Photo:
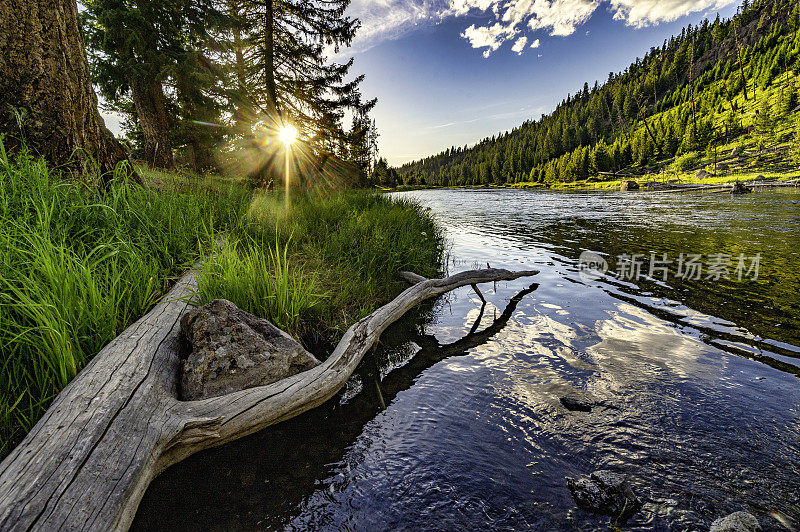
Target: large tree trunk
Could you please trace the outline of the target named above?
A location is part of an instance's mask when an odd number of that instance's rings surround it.
[[[460,273],[444,279],[411,278],[418,283],[348,329],[330,357],[317,367],[271,384],[199,401],[179,401],[177,393],[179,374],[178,337],[179,321],[196,286],[193,274],[186,275],[150,313],[135,323],[102,350],[57,397],[49,409],[19,446],[0,465],[0,529],[95,530],[125,529],[130,525],[142,496],[152,479],[162,470],[200,450],[223,444],[304,412],[327,401],[342,388],[365,354],[372,348],[387,327],[420,302],[462,286],[534,275],[534,271],[518,272],[490,269]]]
[[[231,0],[229,4],[229,15],[232,20],[232,30],[234,54],[234,71],[236,75],[237,85],[235,108],[233,114],[236,133],[248,139],[253,135],[253,125],[256,120],[255,108],[248,90],[247,73],[244,51],[244,45],[242,33],[243,17],[239,0]]]
[[[5,133],[7,146],[13,148],[24,142],[37,154],[41,155],[53,166],[75,173],[82,171],[85,163],[92,160],[103,173],[111,172],[117,163],[127,158],[127,151],[105,126],[97,108],[97,99],[90,81],[88,63],[78,25],[76,0],[0,0],[0,133]]]
[[[264,0],[265,11],[264,16],[264,79],[267,101],[267,112],[271,120],[277,123],[280,118],[280,110],[277,99],[277,90],[275,78],[274,53],[274,19],[275,15],[274,10],[274,0]]]
[[[172,148],[169,133],[169,119],[166,107],[166,100],[161,83],[155,75],[144,75],[130,80],[132,98],[143,133],[145,142],[145,162],[154,167],[170,169],[174,167]]]

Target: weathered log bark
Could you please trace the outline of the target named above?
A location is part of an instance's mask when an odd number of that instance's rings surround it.
[[[75,0],[0,0],[0,133],[6,133],[5,146],[14,149],[23,141],[38,155],[42,156],[53,166],[72,173],[79,173],[87,162],[96,164],[101,173],[110,173],[119,162],[127,159],[127,151],[106,127],[97,109],[97,99],[90,82],[88,62],[79,30]]]
[[[134,78],[130,80],[131,95],[142,130],[145,143],[145,160],[148,165],[159,168],[169,169],[174,167],[174,162],[171,142],[169,134],[169,118],[166,107],[166,100],[162,85],[155,75],[148,75]]]
[[[460,273],[444,279],[421,280],[389,303],[350,327],[329,358],[321,366],[275,383],[201,401],[182,402],[177,399],[179,321],[196,286],[193,274],[187,274],[152,311],[104,348],[60,394],[23,442],[0,465],[0,530],[11,529],[125,529],[130,525],[142,496],[152,479],[163,469],[200,450],[228,442],[304,412],[325,402],[340,390],[361,360],[388,326],[420,302],[462,286],[534,275],[534,271],[511,272],[497,268]]]

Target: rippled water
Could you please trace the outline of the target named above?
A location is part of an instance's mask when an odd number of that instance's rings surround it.
[[[483,265],[540,269],[536,277],[481,288],[489,303],[483,308],[473,291],[464,287],[385,332],[381,350],[364,362],[342,395],[322,407],[224,447],[200,453],[164,472],[146,492],[134,529],[221,530],[252,529],[528,529],[607,530],[611,520],[576,509],[564,479],[603,468],[626,472],[646,506],[624,526],[634,530],[698,530],[725,513],[745,509],[755,514],[768,531],[800,526],[800,228],[800,194],[794,191],[754,193],[740,199],[721,194],[554,193],[505,190],[432,190],[404,194],[430,206],[452,241],[450,273]],[[583,281],[575,259],[588,249],[612,260],[622,254],[699,254],[762,255],[758,280],[619,280],[612,277]],[[597,403],[590,413],[566,411],[558,400],[570,394]]]

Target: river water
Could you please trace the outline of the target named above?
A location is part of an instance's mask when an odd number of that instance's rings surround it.
[[[563,193],[483,189],[479,190],[432,190],[398,194],[429,206],[449,238],[449,273],[485,266],[540,269],[533,278],[482,286],[486,306],[469,287],[460,289],[408,317],[384,334],[380,351],[366,359],[341,396],[315,410],[224,447],[203,452],[165,471],[150,487],[140,507],[133,529],[214,530],[286,529],[306,530],[464,529],[607,530],[612,519],[577,510],[564,480],[602,468],[626,473],[645,506],[624,525],[626,530],[703,530],[718,516],[744,509],[757,516],[767,531],[800,528],[800,194],[792,190],[754,193],[740,198],[724,194]],[[577,259],[588,250],[608,262],[608,272],[582,270]],[[569,412],[558,400],[568,395],[594,404],[591,412]]]

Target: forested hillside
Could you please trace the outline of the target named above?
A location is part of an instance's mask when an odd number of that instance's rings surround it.
[[[548,183],[577,181],[604,172],[647,172],[669,163],[671,158],[686,154],[687,158],[729,142],[744,134],[761,149],[796,137],[796,133],[775,127],[792,115],[798,103],[798,81],[796,75],[800,57],[800,8],[795,0],[762,0],[752,3],[745,1],[736,16],[729,20],[704,21],[702,25],[688,27],[629,66],[623,73],[611,73],[604,85],[586,83],[576,94],[567,96],[550,115],[527,122],[509,132],[487,138],[472,147],[453,147],[439,154],[389,170],[380,161],[376,177],[384,184],[470,185],[527,182]]]

